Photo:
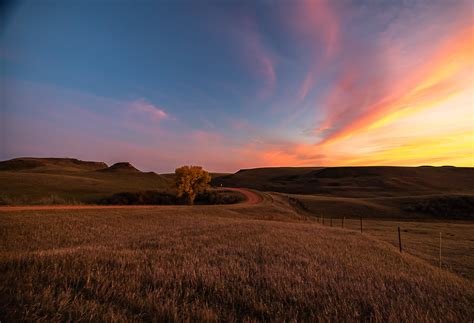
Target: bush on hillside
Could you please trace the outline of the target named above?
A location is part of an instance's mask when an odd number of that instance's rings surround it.
[[[463,219],[470,219],[474,218],[474,196],[468,195],[458,195],[454,196],[441,196],[431,197],[415,202],[405,204],[402,208],[406,211],[417,212],[433,215],[433,216],[442,218]]]
[[[178,200],[176,196],[172,194],[164,192],[154,191],[142,191],[138,192],[126,192],[118,193],[106,198],[100,200],[98,204],[113,205],[171,205],[178,204]]]
[[[234,204],[239,203],[245,200],[245,196],[238,192],[227,190],[221,190],[217,191],[207,191],[199,193],[196,198],[195,203],[198,204],[214,205],[217,204]]]
[[[142,191],[138,192],[126,192],[118,193],[106,198],[100,200],[97,204],[110,205],[181,205],[188,204],[188,200],[170,193],[157,191]],[[195,200],[196,204],[204,205],[225,204],[234,204],[242,201],[246,198],[242,194],[238,192],[221,190],[223,191],[207,191],[198,193]]]

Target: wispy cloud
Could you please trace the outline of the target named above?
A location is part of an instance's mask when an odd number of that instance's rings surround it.
[[[130,104],[130,108],[132,112],[143,114],[149,117],[153,120],[159,122],[163,120],[173,120],[174,118],[172,117],[161,108],[152,104],[144,99],[140,99],[135,101]]]
[[[305,41],[313,45],[308,47],[312,49],[311,55],[312,59],[308,71],[298,91],[297,96],[299,100],[304,100],[313,87],[325,63],[336,54],[340,46],[340,28],[339,17],[330,2],[325,0],[303,0],[305,1],[296,2],[295,9],[292,13],[290,18],[296,27],[296,30]]]
[[[241,57],[244,62],[252,72],[260,79],[262,86],[258,91],[259,98],[267,98],[271,96],[275,89],[277,78],[275,63],[269,50],[265,45],[256,21],[252,16],[247,16],[236,22],[235,26],[231,27],[237,42],[240,43]]]
[[[428,109],[460,91],[472,82],[472,76],[474,57],[473,29],[470,27],[457,33],[450,39],[441,43],[431,56],[422,64],[411,70],[401,78],[393,82],[390,87],[382,88],[377,88],[377,77],[365,82],[361,78],[360,69],[355,69],[356,79],[350,70],[339,82],[327,99],[326,104],[327,117],[319,127],[316,132],[325,132],[323,143],[339,140],[368,128],[381,125],[404,115],[415,113],[423,109]]]

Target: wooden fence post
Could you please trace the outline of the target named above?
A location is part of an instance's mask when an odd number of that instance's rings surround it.
[[[363,233],[362,216],[361,218],[360,216],[360,232]]]
[[[442,257],[442,234],[440,231],[439,236],[439,268],[443,267],[442,266],[441,255]]]
[[[398,234],[399,246],[399,250],[401,254],[402,252],[402,248],[401,237],[400,226],[398,226]]]

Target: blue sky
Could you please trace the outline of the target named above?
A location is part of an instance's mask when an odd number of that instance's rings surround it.
[[[434,151],[424,159],[417,155],[420,143],[432,138],[473,134],[468,95],[472,93],[472,78],[465,71],[472,71],[472,48],[457,45],[472,40],[472,3],[459,1],[388,1],[384,2],[362,1],[52,1],[13,1],[0,34],[3,136],[0,159],[24,156],[73,157],[111,162],[128,160],[145,170],[170,171],[183,164],[199,164],[216,171],[235,171],[243,167],[288,165],[391,164],[453,163],[471,165],[472,142],[449,142],[446,149]],[[439,116],[441,133],[413,130],[403,125],[419,116]],[[450,106],[464,105],[449,116],[457,126],[449,126],[438,111],[447,99],[454,100]],[[385,136],[390,129],[407,131],[404,135]],[[447,69],[453,61],[460,62],[454,69]],[[412,88],[424,90],[413,95]]]

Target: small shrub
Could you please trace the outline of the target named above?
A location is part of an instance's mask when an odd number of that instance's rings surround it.
[[[166,192],[154,191],[141,191],[139,192],[126,192],[118,193],[106,198],[101,199],[96,203],[104,205],[179,205],[188,204],[188,200],[185,198],[176,196],[176,195]],[[218,191],[208,191],[202,192],[197,195],[195,200],[196,204],[204,205],[227,204],[233,204],[241,202],[246,199],[240,192],[220,190]]]
[[[472,219],[474,216],[474,196],[468,195],[458,195],[454,196],[440,196],[427,198],[422,200],[410,203],[407,203],[401,208],[406,211],[418,212],[432,215],[441,218],[464,219]]]
[[[164,192],[154,191],[142,191],[140,192],[126,192],[118,193],[106,198],[100,200],[97,204],[112,205],[169,205],[180,204],[176,196],[172,194]]]
[[[245,196],[238,192],[227,190],[221,190],[217,191],[207,191],[199,193],[196,198],[196,204],[207,204],[211,205],[220,204],[235,204],[241,202],[245,200]]]

